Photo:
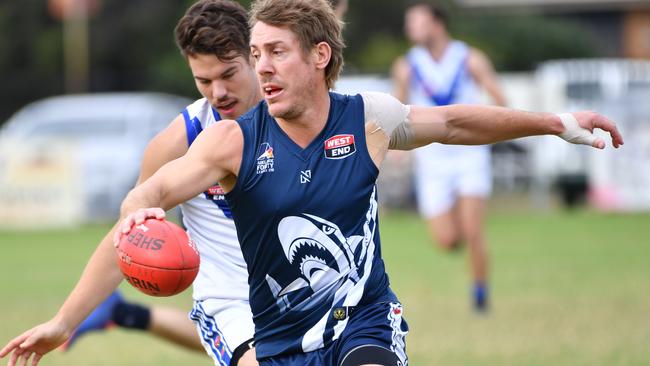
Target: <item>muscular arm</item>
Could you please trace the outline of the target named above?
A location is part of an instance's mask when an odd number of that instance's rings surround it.
[[[506,100],[498,81],[497,76],[492,64],[485,54],[476,49],[472,49],[470,52],[467,64],[470,73],[479,86],[485,89],[485,90],[492,99],[493,103],[499,106],[506,106]]]
[[[562,120],[558,115],[546,113],[537,113],[492,106],[462,105],[427,108],[412,106],[408,117],[409,121],[408,125],[411,131],[413,147],[423,146],[435,142],[466,145],[488,144],[506,140],[529,136],[542,135],[557,135],[570,142],[590,145],[601,149],[605,147],[605,143],[602,139],[594,137],[592,133],[594,129],[601,129],[610,133],[613,146],[618,147],[623,144],[623,140],[614,123],[603,116],[592,112],[576,112],[568,115],[573,121]]]
[[[409,117],[409,123],[413,136],[413,146],[417,147],[436,142],[447,144],[471,145],[486,144],[532,135],[559,134],[565,131],[562,123],[556,115],[543,113],[533,113],[492,106],[466,105],[454,105],[450,106],[427,108],[428,107],[411,106]]]
[[[601,115],[591,112],[579,112],[561,115],[527,112],[501,107],[473,105],[456,105],[437,107],[406,106],[387,94],[379,93],[363,93],[366,124],[366,135],[369,151],[375,162],[378,166],[385,153],[385,148],[403,150],[408,150],[433,143],[468,145],[487,144],[527,136],[553,134],[573,143],[587,144],[597,148],[604,148],[606,144],[603,140],[592,135],[593,129],[601,129],[610,133],[613,146],[618,147],[623,144],[623,140],[614,123]]]
[[[185,155],[166,164],[147,180],[132,190],[127,196],[122,205],[122,218],[142,208],[159,207],[167,210],[195,196],[209,187],[219,181],[224,190],[229,191],[234,185],[241,161],[243,146],[243,137],[241,129],[235,121],[225,120],[206,128],[196,139]]]
[[[0,356],[4,356],[15,349],[13,358],[21,354],[35,353],[38,358],[65,342],[77,326],[102,302],[117,288],[123,278],[116,263],[114,246],[112,241],[115,226],[102,240],[88,262],[79,280],[70,294],[55,316],[49,321],[29,330],[13,340],[0,352]],[[165,130],[161,132],[148,144],[143,158],[140,176],[138,182],[144,181],[165,163],[181,156],[188,150],[183,118],[180,114]]]
[[[112,242],[114,227],[102,240],[86,266],[79,281],[68,298],[64,303],[57,315],[73,331],[87,316],[117,288],[123,278],[115,259],[115,250]],[[167,128],[159,133],[150,141],[145,150],[137,185],[146,180],[165,163],[181,156],[187,151],[187,141],[183,118],[180,114]]]

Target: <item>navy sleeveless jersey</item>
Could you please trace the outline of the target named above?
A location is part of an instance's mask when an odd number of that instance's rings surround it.
[[[330,111],[325,128],[304,150],[289,138],[270,115],[265,101],[238,120],[244,135],[243,157],[236,185],[226,198],[231,208],[243,254],[249,269],[250,299],[256,330],[255,336],[257,357],[261,359],[276,355],[314,351],[328,345],[340,336],[349,319],[341,314],[341,310],[365,304],[397,300],[391,290],[381,257],[378,227],[376,180],[378,171],[367,151],[365,136],[364,106],[361,96],[350,96],[330,93]]]

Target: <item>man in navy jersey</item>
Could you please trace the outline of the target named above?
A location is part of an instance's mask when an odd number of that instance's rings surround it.
[[[624,142],[613,123],[601,116],[590,112],[557,115],[516,111],[504,108],[483,106],[416,107],[404,105],[389,95],[376,93],[347,96],[329,92],[343,64],[340,24],[326,0],[261,0],[254,3],[252,11],[251,51],[265,100],[236,121],[224,120],[205,129],[197,138],[185,155],[165,165],[149,179],[130,192],[122,206],[122,218],[114,240],[148,217],[164,218],[164,210],[195,196],[218,181],[231,208],[244,257],[249,269],[250,301],[255,323],[256,356],[262,365],[403,365],[407,363],[404,339],[408,329],[402,317],[402,308],[389,287],[380,252],[375,181],[379,167],[388,149],[411,149],[433,143],[464,144],[482,144],[531,135],[555,134],[569,141],[604,148],[606,142],[591,135],[591,129],[600,128],[611,133],[613,145],[617,147]]]
[[[606,143],[590,133],[596,127],[611,133],[614,148],[622,144],[622,138],[612,122],[593,112],[564,113],[560,115],[524,112],[499,107],[458,105],[439,107],[406,106],[387,94],[371,93],[349,96],[329,92],[343,64],[340,24],[325,0],[258,0],[253,5],[251,19],[251,51],[265,100],[236,121],[223,121],[207,129],[199,136],[186,155],[164,166],[150,179],[129,193],[122,206],[123,219],[114,240],[148,217],[164,217],[164,211],[204,190],[215,181],[220,182],[232,211],[244,257],[249,268],[250,300],[254,318],[257,359],[264,365],[401,365],[407,364],[404,341],[408,328],[402,316],[402,307],[390,289],[380,253],[375,182],[379,167],[388,149],[411,149],[433,143],[460,144],[483,144],[532,135],[554,134],[568,141],[604,149]]]

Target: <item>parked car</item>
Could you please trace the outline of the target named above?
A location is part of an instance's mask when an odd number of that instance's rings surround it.
[[[119,206],[126,193],[133,187],[138,175],[142,155],[147,142],[183,110],[191,101],[186,98],[172,95],[153,93],[101,93],[95,94],[56,96],[31,103],[18,111],[5,123],[0,131],[0,146],[18,146],[8,151],[5,147],[0,158],[0,178],[6,173],[7,163],[11,158],[11,154],[24,149],[41,150],[35,156],[52,159],[53,153],[48,152],[56,145],[67,144],[74,147],[74,166],[78,168],[79,186],[78,196],[81,200],[81,220],[87,222],[115,219],[119,212]]]

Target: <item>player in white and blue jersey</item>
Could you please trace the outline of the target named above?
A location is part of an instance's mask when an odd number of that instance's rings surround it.
[[[473,307],[479,311],[486,311],[488,304],[488,254],[483,225],[487,199],[491,192],[492,184],[490,146],[467,146],[432,144],[413,150],[416,196],[420,213],[427,221],[430,233],[440,247],[444,249],[457,249],[462,241],[468,244],[470,265],[474,282],[473,295]],[[480,102],[479,87],[483,88],[497,105],[505,106],[505,99],[496,79],[496,75],[488,58],[481,52],[460,41],[451,39],[447,29],[447,17],[441,9],[423,2],[410,5],[405,13],[405,29],[407,37],[414,44],[405,57],[398,59],[393,68],[395,87],[395,96],[402,101],[415,105],[426,105],[441,106],[453,104],[475,104]]]
[[[381,257],[375,183],[380,166],[388,149],[410,149],[436,142],[450,144],[483,144],[530,135],[555,134],[569,141],[604,148],[605,142],[591,134],[591,129],[600,128],[611,133],[614,147],[623,143],[614,123],[590,111],[559,115],[523,112],[504,108],[461,105],[442,107],[421,107],[404,105],[390,95],[375,93],[347,96],[329,92],[340,71],[343,61],[340,23],[324,0],[257,0],[252,7],[251,50],[265,100],[236,121],[223,121],[205,130],[196,140],[186,155],[165,165],[152,177],[129,193],[122,206],[122,219],[114,240],[148,217],[163,217],[164,210],[203,191],[218,180],[231,208],[243,254],[249,270],[250,300],[254,318],[256,354],[261,365],[406,365],[405,336],[408,330],[401,305],[391,290]]]
[[[193,283],[193,298],[195,302],[190,317],[196,324],[201,341],[207,352],[214,360],[216,365],[236,365],[245,352],[251,352],[247,357],[249,362],[253,362],[253,335],[254,327],[248,297],[249,288],[247,280],[248,272],[239,244],[230,209],[225,199],[223,189],[216,183],[196,197],[181,204],[183,223],[191,237],[197,243],[202,261],[199,272]],[[208,99],[203,98],[190,105],[183,111],[188,147],[204,129],[222,120],[219,113]],[[234,116],[241,114],[236,105],[227,110]],[[235,100],[224,99],[220,104],[226,106]],[[248,107],[250,103],[241,103],[240,109]],[[240,361],[240,366],[249,363]]]

